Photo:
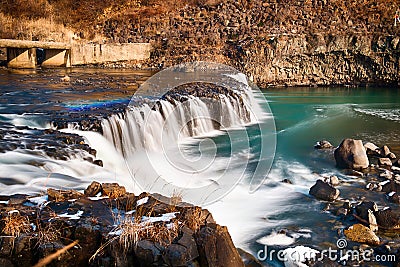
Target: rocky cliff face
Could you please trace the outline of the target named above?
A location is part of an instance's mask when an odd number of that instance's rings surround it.
[[[270,0],[264,1],[241,0],[237,1],[205,1],[171,10],[165,14],[157,14],[144,18],[130,17],[128,23],[121,17],[109,19],[102,25],[103,32],[110,40],[122,42],[137,41],[151,41],[154,47],[150,64],[154,67],[166,67],[183,61],[200,60],[210,60],[233,65],[250,76],[260,86],[345,85],[396,85],[399,78],[399,25],[394,27],[394,15],[399,3],[383,1],[354,1],[350,0],[342,1],[331,0],[317,1],[304,0],[300,1],[291,0],[287,1]]]
[[[297,86],[352,85],[357,86],[380,85],[396,85],[399,78],[399,36],[373,35],[358,35],[354,34],[344,35],[322,34],[308,34],[306,35],[290,35],[272,36],[268,39],[256,41],[252,40],[242,45],[232,44],[230,59],[233,64],[253,78],[255,83],[262,87],[273,86]]]

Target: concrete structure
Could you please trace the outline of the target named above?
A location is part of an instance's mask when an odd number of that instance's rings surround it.
[[[41,66],[46,67],[70,67],[74,65],[78,65],[95,64],[108,62],[127,61],[138,61],[145,60],[150,58],[151,45],[147,43],[105,44],[86,43],[84,44],[71,44],[52,42],[26,41],[22,40],[0,39],[0,47],[7,47],[7,65],[11,68],[35,68],[38,64],[39,53],[37,53],[37,49],[43,49],[43,57],[40,61]]]
[[[11,68],[35,68],[37,65],[37,58],[36,51],[39,47],[44,50],[44,56],[43,61],[41,64],[42,66],[51,67],[71,67],[71,45],[64,43],[52,42],[48,42],[28,41],[22,40],[0,39],[0,47],[7,47],[7,66]]]
[[[108,62],[127,61],[136,61],[145,60],[150,58],[151,45],[148,43],[135,43],[113,44],[99,44],[94,43],[90,44],[72,44],[72,65],[76,65],[95,64]]]

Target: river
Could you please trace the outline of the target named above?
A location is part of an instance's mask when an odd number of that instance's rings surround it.
[[[250,193],[245,180],[236,185],[225,197],[204,206],[210,210],[219,224],[227,225],[236,246],[249,250],[255,255],[265,246],[284,246],[303,245],[319,249],[335,245],[338,238],[337,230],[344,227],[334,214],[325,210],[326,203],[316,200],[308,194],[309,188],[322,176],[337,175],[342,182],[340,186],[341,198],[356,203],[364,196],[374,199],[381,206],[397,207],[387,202],[384,195],[376,195],[363,190],[366,184],[364,179],[349,175],[336,168],[332,152],[313,149],[313,145],[319,140],[326,139],[336,146],[345,138],[355,138],[381,145],[388,145],[395,154],[400,155],[400,91],[396,88],[291,88],[265,89],[261,91],[265,98],[259,105],[272,111],[276,127],[276,151],[271,170],[256,192]],[[46,133],[55,118],[59,121],[74,121],[74,117],[102,120],[123,110],[128,104],[137,87],[154,73],[142,71],[78,68],[69,70],[59,69],[50,70],[18,71],[0,70],[0,181],[1,185],[0,194],[25,193],[41,193],[48,187],[83,189],[93,180],[118,182],[126,186],[128,190],[138,193],[141,188],[132,181],[132,168],[127,168],[123,155],[113,143],[98,132],[77,130],[72,128],[63,130],[65,134],[72,133],[82,135],[86,143],[96,150],[96,156],[78,147],[71,149],[60,143],[60,139]],[[204,140],[210,140],[218,147],[225,147],[227,132],[196,138],[195,144],[199,144]],[[217,158],[208,176],[219,172],[226,159],[224,148],[217,151]],[[246,157],[254,160],[258,150],[241,150],[227,160],[234,162]],[[43,146],[53,147],[57,150],[69,150],[67,159],[55,159]],[[259,133],[247,125],[245,129],[252,139]],[[239,165],[234,165],[228,175],[234,176]],[[97,159],[103,162],[103,167],[91,163]],[[180,180],[175,176],[170,178],[171,184]],[[193,144],[189,143],[184,147],[190,150]],[[282,183],[284,179],[290,180],[292,184]],[[136,154],[135,163],[141,157]],[[244,130],[234,129],[230,133]]]

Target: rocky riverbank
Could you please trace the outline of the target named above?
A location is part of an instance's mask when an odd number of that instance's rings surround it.
[[[211,214],[205,209],[182,202],[179,196],[167,197],[146,193],[138,195],[126,192],[125,188],[114,183],[93,183],[83,192],[71,190],[49,189],[42,195],[34,196],[22,195],[0,196],[1,230],[0,266],[32,266],[41,260],[73,243],[68,250],[55,258],[49,266],[200,266],[242,266],[246,263],[258,266],[256,260],[242,250],[243,262],[238,251],[234,246],[227,228],[216,224]]]
[[[391,254],[391,261],[386,261],[393,266],[400,266],[400,208],[399,204],[400,186],[400,162],[395,154],[386,146],[379,147],[369,142],[364,143],[360,140],[346,139],[335,149],[328,141],[317,142],[316,149],[321,149],[321,153],[333,153],[338,168],[342,169],[344,173],[358,179],[357,183],[339,179],[337,176],[326,177],[319,180],[311,187],[309,193],[316,198],[326,203],[324,211],[329,212],[336,218],[335,227],[338,233],[338,238],[352,242],[347,248],[352,248],[361,255],[366,251],[370,252],[369,257],[375,259],[384,255],[387,260]],[[368,264],[364,257],[355,259],[349,258],[342,260],[342,263],[351,265]],[[365,185],[360,188],[356,183]]]

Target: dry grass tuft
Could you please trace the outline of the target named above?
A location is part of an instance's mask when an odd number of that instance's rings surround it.
[[[41,246],[39,245],[59,240],[62,235],[61,230],[53,225],[51,222],[47,224],[46,225],[45,227],[41,226],[41,222],[37,222],[37,229],[35,233],[36,238],[37,238],[36,242],[36,246]]]
[[[199,207],[189,208],[185,213],[184,220],[184,224],[195,232],[200,229],[201,226],[204,225],[207,218],[207,213],[203,212],[201,208]]]
[[[3,219],[4,223],[3,233],[10,236],[15,237],[19,237],[21,233],[28,233],[32,231],[32,226],[30,225],[29,218],[26,216],[21,216],[19,212],[9,212],[7,216]]]
[[[107,242],[102,245],[90,259],[91,261],[108,246],[115,242],[123,249],[124,254],[126,254],[137,245],[138,242],[142,240],[149,240],[162,245],[166,246],[172,243],[174,239],[178,237],[181,225],[177,218],[174,218],[167,222],[162,221],[152,222],[148,218],[154,216],[153,212],[153,208],[145,208],[141,204],[133,215],[127,215],[117,214],[114,218],[114,223],[116,226],[111,232],[110,236],[112,236]]]

